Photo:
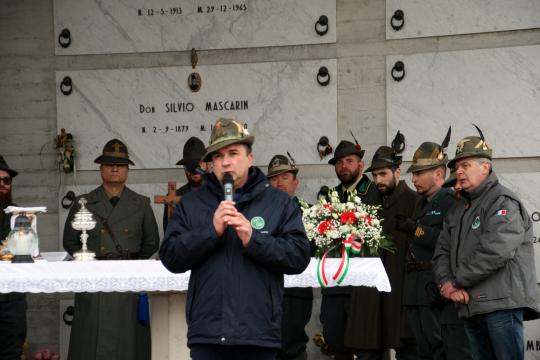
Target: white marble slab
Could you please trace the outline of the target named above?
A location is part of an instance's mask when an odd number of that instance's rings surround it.
[[[386,0],[386,39],[412,38],[464,34],[501,31],[536,28],[540,27],[540,2],[536,0],[444,0]],[[405,23],[402,29],[396,31],[391,26],[391,18],[397,9],[403,10]]]
[[[524,322],[524,330],[525,360],[540,360],[540,320],[530,321]]]
[[[456,143],[463,137],[478,134],[472,123],[476,124],[482,129],[487,141],[493,148],[493,155],[497,158],[527,157],[540,155],[540,86],[540,46],[527,46],[480,50],[430,53],[402,56],[387,56],[387,138],[389,144],[398,129],[405,135],[407,143],[403,158],[410,161],[416,148],[424,141],[442,142],[448,128],[452,125],[452,138],[449,148],[450,158],[454,156]],[[405,78],[400,82],[394,81],[390,74],[394,65],[399,59],[405,63]]]
[[[154,204],[154,195],[166,195],[167,191],[167,183],[143,184],[130,184],[128,179],[127,187],[136,192],[142,195],[149,197],[151,201],[151,206],[155,216],[159,231],[160,239],[163,239],[163,219],[164,205],[158,204]],[[93,190],[101,184],[95,184],[97,185],[63,186],[59,189],[60,198],[58,210],[59,216],[59,245],[62,249],[62,239],[65,223],[70,209],[64,209],[61,205],[61,199],[67,192],[71,190],[78,196],[85,194]],[[177,183],[177,188],[183,184]],[[79,204],[72,205],[79,207]]]
[[[111,70],[69,71],[57,72],[57,128],[66,128],[76,139],[77,163],[78,169],[95,169],[94,159],[101,153],[103,145],[110,139],[119,138],[125,141],[137,169],[160,168],[171,168],[182,156],[183,145],[190,136],[198,136],[208,145],[212,126],[218,117],[234,118],[247,124],[249,132],[255,136],[254,152],[256,165],[267,165],[274,153],[289,151],[299,164],[321,164],[316,147],[319,138],[324,135],[329,138],[331,144],[335,144],[337,136],[337,93],[336,60],[285,62],[230,65],[201,66],[196,69],[202,78],[202,89],[197,93],[192,93],[187,86],[188,75],[193,71],[190,67],[181,67]],[[327,66],[331,79],[328,86],[318,85],[316,78],[320,66]],[[67,74],[73,81],[73,93],[67,97],[61,93],[59,84]],[[229,109],[232,104],[239,110]],[[219,111],[221,101],[224,109]]]
[[[519,173],[511,174],[505,173],[497,174],[502,184],[506,186],[516,193],[526,208],[533,221],[535,257],[537,280],[540,284],[540,173],[536,172],[531,172],[529,173]]]
[[[336,43],[336,0],[158,0],[103,1],[99,0],[54,0],[54,38],[56,55],[98,54],[172,51],[190,50],[257,47],[328,43]],[[322,36],[315,31],[315,25],[322,14],[328,17],[328,32]],[[58,41],[59,34],[66,28],[70,30],[72,40],[69,47],[63,48]]]

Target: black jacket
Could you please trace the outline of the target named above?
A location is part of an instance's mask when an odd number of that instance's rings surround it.
[[[429,203],[426,198],[422,197],[413,217],[417,224],[417,228],[414,237],[411,238],[411,252],[415,259],[409,259],[410,262],[430,263],[434,252],[438,236],[442,229],[444,217],[449,210],[456,202],[454,193],[451,189],[445,188],[441,188],[434,195]],[[433,302],[439,296],[433,272],[430,268],[423,271],[408,272],[405,279],[404,300],[404,305],[423,306],[430,306]]]
[[[197,344],[247,345],[277,348],[281,347],[281,333],[283,285],[283,274],[300,274],[307,266],[310,260],[310,246],[305,233],[299,208],[287,194],[270,186],[264,174],[257,168],[252,167],[246,185],[235,193],[236,208],[253,223],[256,216],[261,229],[254,229],[249,245],[245,249],[233,229],[229,227],[221,238],[216,235],[212,220],[214,212],[224,197],[222,188],[214,174],[208,175],[201,189],[187,194],[176,208],[170,221],[160,251],[160,257],[165,267],[175,274],[191,270],[186,308],[186,316],[188,324],[188,345]]]
[[[351,303],[344,343],[348,347],[356,349],[388,349],[403,346],[402,339],[409,339],[415,337],[408,325],[402,301],[408,245],[411,236],[396,229],[396,216],[412,217],[418,200],[418,195],[407,186],[402,179],[390,195],[382,198],[382,210],[381,215],[383,219],[382,225],[384,234],[393,242],[394,252],[382,251],[380,257],[388,276],[392,289],[391,293],[378,292],[375,288],[365,287],[355,287],[351,297]]]

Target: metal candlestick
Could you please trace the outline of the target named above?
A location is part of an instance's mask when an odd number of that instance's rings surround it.
[[[96,226],[96,222],[93,218],[92,213],[86,209],[85,205],[87,202],[85,198],[80,198],[79,203],[81,206],[80,210],[75,214],[74,218],[71,222],[72,228],[78,231],[82,231],[81,237],[82,249],[74,253],[73,257],[77,261],[91,261],[95,260],[96,253],[87,249],[87,243],[88,235],[86,231],[91,230]]]

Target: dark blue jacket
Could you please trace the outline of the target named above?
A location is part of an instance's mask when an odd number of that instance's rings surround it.
[[[235,193],[236,208],[251,222],[261,224],[251,219],[259,217],[265,221],[262,228],[254,229],[249,245],[245,249],[233,228],[227,228],[222,237],[217,236],[212,221],[214,213],[224,196],[222,188],[216,177],[210,173],[199,191],[188,193],[176,208],[168,227],[159,254],[164,266],[172,272],[179,273],[191,270],[186,308],[186,316],[188,324],[188,345],[200,344],[247,345],[280,348],[281,342],[282,300],[284,289],[283,274],[300,274],[308,265],[310,258],[310,248],[303,225],[299,208],[287,194],[271,187],[263,173],[257,168],[252,167],[246,185]]]

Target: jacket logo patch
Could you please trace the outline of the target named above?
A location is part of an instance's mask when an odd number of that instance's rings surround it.
[[[474,220],[471,227],[473,229],[478,229],[480,225],[480,220],[479,216],[476,216],[474,219]]]
[[[265,224],[265,222],[263,218],[259,216],[255,216],[257,217],[253,217],[250,222],[252,227],[257,230],[264,228]]]
[[[425,234],[424,230],[420,227],[418,226],[416,229],[415,233],[415,237],[420,237],[424,235]]]
[[[498,210],[496,214],[497,215],[507,215],[507,210],[505,209],[500,209],[502,210]]]
[[[441,212],[436,210],[432,210],[432,211],[426,214],[427,215],[429,216],[432,215],[434,216],[441,215]]]

